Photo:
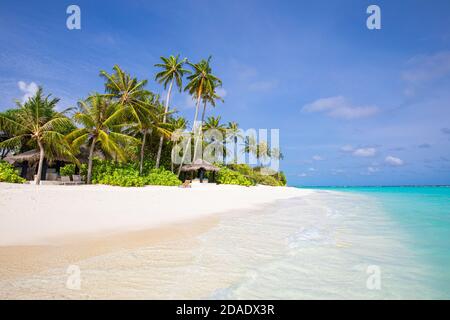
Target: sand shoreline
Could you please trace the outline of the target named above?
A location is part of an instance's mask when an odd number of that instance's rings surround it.
[[[247,187],[226,185],[198,184],[189,189],[173,187],[150,186],[142,188],[124,188],[98,185],[82,186],[45,186],[23,185],[0,183],[0,246],[47,245],[59,244],[59,239],[67,239],[87,235],[107,235],[111,233],[124,233],[161,227],[182,222],[187,222],[228,211],[250,209],[279,200],[308,195],[313,191],[287,187],[269,187],[265,186]]]

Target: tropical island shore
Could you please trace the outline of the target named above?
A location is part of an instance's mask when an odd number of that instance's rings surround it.
[[[85,234],[94,234],[98,237],[103,233],[135,231],[198,219],[210,215],[235,210],[250,209],[279,200],[308,195],[311,191],[288,187],[273,187],[265,186],[245,187],[232,185],[194,184],[192,188],[186,188],[158,186],[149,186],[141,188],[126,188],[98,185],[62,186],[45,185],[41,186],[0,183],[0,246],[23,245],[42,245],[53,244],[58,239]]]

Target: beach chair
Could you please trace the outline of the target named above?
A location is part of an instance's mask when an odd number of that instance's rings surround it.
[[[182,183],[183,184],[179,186],[182,188],[191,188],[191,182],[190,180],[186,180]]]
[[[81,175],[72,175],[73,184],[78,184],[76,185],[83,184],[84,184],[84,180],[83,182]]]
[[[71,181],[69,176],[61,176],[61,183],[64,185],[72,185],[75,184]]]

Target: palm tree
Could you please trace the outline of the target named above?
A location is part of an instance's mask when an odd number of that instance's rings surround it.
[[[126,124],[120,122],[116,116],[117,112],[121,107],[119,103],[107,98],[103,95],[97,94],[93,94],[84,101],[79,101],[79,111],[73,116],[74,120],[82,126],[69,134],[67,138],[75,149],[79,149],[81,145],[89,144],[88,172],[87,173],[87,183],[90,184],[92,176],[93,156],[97,143],[104,152],[117,158],[122,161],[126,160],[125,146],[139,144],[139,140],[117,131]]]
[[[204,94],[202,99],[204,104],[203,109],[201,121],[201,125],[203,125],[206,111],[207,103],[211,104],[214,108],[216,105],[216,100],[218,100],[222,102],[224,102],[223,98],[220,97],[216,92],[215,88],[213,88],[213,91],[204,93]]]
[[[213,93],[216,87],[221,86],[222,84],[221,80],[215,76],[211,73],[212,71],[210,65],[211,56],[206,60],[201,60],[199,63],[195,64],[188,62],[188,63],[193,69],[193,73],[186,78],[190,81],[189,82],[184,90],[189,92],[193,98],[197,99],[194,120],[192,128],[192,133],[195,133],[197,122],[199,107],[201,99],[208,93]],[[180,174],[182,165],[184,161],[185,155],[187,153],[184,153],[180,166],[178,170],[178,175]],[[194,160],[196,156],[196,142],[194,148]],[[190,139],[188,139],[188,145],[190,145]]]
[[[225,124],[220,123],[221,118],[220,116],[216,117],[213,116],[209,117],[205,123],[204,128],[207,130],[217,130],[221,133],[222,137],[222,141],[215,141],[215,139],[213,139],[212,143],[222,143],[222,151],[223,163],[225,163],[227,151],[226,148],[226,140],[224,136],[226,128]]]
[[[172,54],[169,58],[161,57],[159,58],[164,62],[154,65],[161,68],[163,70],[156,74],[155,78],[159,83],[163,83],[165,91],[168,84],[169,86],[167,93],[164,114],[163,119],[163,123],[166,123],[166,115],[169,110],[169,103],[172,89],[174,82],[181,93],[182,85],[182,79],[184,75],[190,73],[190,70],[183,69],[183,65],[187,62],[186,58],[180,61],[179,60],[179,54],[175,58]],[[163,144],[164,137],[161,135],[158,148],[156,160],[156,168],[160,167],[159,166],[160,160]]]
[[[155,95],[146,89],[147,80],[138,81],[120,68],[119,66],[115,65],[113,74],[109,74],[101,70],[101,74],[106,80],[105,87],[108,94],[104,95],[115,99],[121,106],[113,116],[124,122],[135,123],[141,134],[140,174],[142,173],[144,153],[146,141],[146,136],[150,129],[160,122],[157,117],[161,118],[160,113],[156,113],[156,104],[159,104],[159,96]],[[156,130],[162,137],[170,135],[170,132],[163,130],[163,126],[158,125]],[[162,115],[165,117],[166,113]]]
[[[227,134],[226,139],[230,139],[233,141],[234,145],[234,157],[233,162],[237,164],[237,159],[238,147],[237,145],[238,139],[243,139],[243,136],[242,131],[239,127],[238,123],[236,122],[228,122],[226,133]]]
[[[12,137],[0,143],[0,148],[9,148],[16,147],[22,144],[24,140],[33,146],[37,146],[40,152],[36,184],[40,185],[43,164],[45,156],[51,157],[54,155],[63,156],[77,162],[71,151],[70,147],[64,137],[64,133],[72,129],[74,124],[63,114],[68,110],[61,112],[54,111],[59,100],[58,98],[50,98],[51,94],[44,97],[43,90],[40,86],[35,95],[23,104],[17,103],[18,109],[12,117],[0,115],[0,130],[10,133]]]
[[[171,140],[173,143],[177,143],[182,137],[182,132],[186,129],[188,124],[187,120],[183,117],[179,117],[175,119],[173,117],[171,120],[172,129],[173,131],[171,136]],[[171,163],[171,171],[174,172],[174,164],[172,160]],[[173,158],[173,154],[174,150],[172,147],[172,151],[171,158]]]

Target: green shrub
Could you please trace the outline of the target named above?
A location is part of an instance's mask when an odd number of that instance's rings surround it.
[[[151,168],[154,166],[154,162],[150,161],[145,161],[143,167],[143,175],[139,174],[139,163],[118,163],[108,160],[93,159],[92,182],[94,184],[101,184],[126,187],[141,187],[147,185],[155,185],[176,186],[181,184],[181,182],[175,174],[162,168],[157,169]],[[87,166],[82,164],[80,171],[83,176],[87,176]]]
[[[177,186],[181,184],[181,182],[178,178],[177,175],[169,171],[162,168],[158,168],[160,169],[153,169],[145,176],[144,177],[146,186],[147,185],[156,185],[173,186]]]
[[[283,172],[272,171],[268,168],[264,168],[265,171],[271,173],[270,175],[261,173],[261,168],[257,167],[253,168],[246,164],[230,164],[226,166],[232,170],[238,172],[249,179],[255,184],[259,184],[273,186],[286,186],[286,178]]]
[[[71,176],[75,174],[75,170],[76,168],[75,164],[66,164],[66,165],[60,168],[60,175],[63,176]]]
[[[216,181],[220,184],[229,184],[246,186],[250,186],[254,184],[251,180],[240,173],[238,172],[225,167],[223,167],[217,172],[216,177]]]
[[[26,179],[23,178],[18,175],[13,166],[6,162],[2,161],[0,161],[0,182],[19,183],[25,183]]]

